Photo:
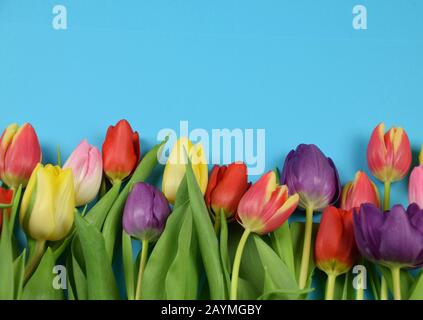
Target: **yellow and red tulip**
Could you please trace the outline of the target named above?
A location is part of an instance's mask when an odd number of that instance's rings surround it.
[[[276,181],[276,175],[274,171],[270,171],[259,179],[244,195],[239,202],[237,218],[243,227],[251,232],[259,234],[265,234],[274,231],[282,225],[296,209],[299,201],[299,195],[296,193],[290,196],[287,185],[278,185]]]
[[[374,130],[371,136],[367,150],[367,159],[370,170],[374,176],[383,182],[394,182],[403,179],[409,170],[411,165],[412,157],[410,143],[407,135],[403,128],[397,127],[390,128],[385,134],[385,127],[384,123],[380,123]]]
[[[25,187],[36,165],[41,161],[42,154],[39,141],[34,129],[29,123],[26,123],[20,127],[16,124],[11,124],[3,133],[0,139],[0,179],[11,188],[16,189],[21,185]]]
[[[174,145],[165,166],[162,182],[162,191],[171,204],[175,203],[177,191],[186,171],[186,166],[189,157],[193,171],[202,193],[204,195],[206,191],[208,180],[208,168],[204,150],[202,144],[200,143],[194,145],[187,137],[181,137]]]
[[[350,210],[354,208],[359,208],[361,204],[366,203],[371,203],[380,208],[380,201],[379,192],[376,186],[366,174],[362,171],[358,171],[355,176],[354,180],[346,184],[343,189],[342,193],[341,204],[341,208],[344,210]]]
[[[32,238],[41,241],[55,241],[60,240],[67,236],[74,222],[75,196],[73,178],[71,169],[64,169],[49,164],[45,166],[38,164],[31,176],[27,187],[24,193],[20,210],[20,222],[27,234]]]

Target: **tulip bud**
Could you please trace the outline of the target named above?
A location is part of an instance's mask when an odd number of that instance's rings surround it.
[[[170,203],[174,204],[176,199],[176,195],[180,184],[185,175],[186,169],[186,165],[188,162],[187,156],[189,157],[193,171],[202,193],[204,195],[207,187],[208,177],[208,168],[203,147],[200,143],[194,145],[187,137],[180,137],[172,149],[165,167],[162,182],[162,191]]]
[[[9,189],[10,190],[5,189],[0,187],[0,204],[8,205],[12,203],[13,197],[13,191]],[[0,233],[2,229],[3,215],[6,214],[9,218],[10,216],[10,208],[5,209],[1,209],[0,207]]]
[[[219,215],[222,210],[228,220],[235,215],[240,200],[249,187],[247,171],[247,168],[245,164],[241,162],[233,163],[227,166],[214,166],[211,172],[205,196],[206,205],[213,212],[215,216]]]
[[[371,136],[367,150],[367,159],[370,171],[378,179],[383,182],[394,182],[403,179],[406,175],[411,165],[412,157],[410,143],[406,132],[401,128],[392,128],[386,133],[384,133],[385,127],[384,123],[380,123],[374,130]]]
[[[344,210],[350,210],[354,208],[358,208],[364,203],[371,203],[380,208],[380,199],[378,190],[376,186],[363,171],[358,171],[355,176],[354,181],[348,183],[344,186],[342,194],[341,203],[341,208]]]
[[[96,196],[98,194],[102,179],[102,174],[103,170],[102,163],[102,158],[98,149],[91,145],[84,139],[72,153],[66,162],[63,167],[64,169],[68,168],[72,169],[75,193],[76,195],[76,206],[82,206],[87,204],[93,200]]]
[[[276,175],[274,171],[270,171],[259,179],[244,195],[239,202],[237,218],[241,224],[245,229],[258,234],[264,234],[272,232],[281,226],[295,210],[298,204],[299,198],[298,194],[288,196],[288,187],[285,185],[278,185],[276,181]]]
[[[140,143],[138,133],[133,131],[127,120],[121,120],[114,126],[110,126],[108,129],[105,140],[102,147],[103,159],[103,165],[105,173],[112,183],[124,180],[126,178],[135,170],[140,158]]]
[[[170,207],[165,197],[162,192],[151,185],[146,183],[137,183],[134,186],[127,199],[124,210],[123,217],[123,227],[126,233],[140,240],[149,242],[157,240],[160,235],[163,231],[168,217],[170,213]]]
[[[423,208],[423,165],[420,166],[416,167],[415,167],[411,173],[409,181],[409,202],[410,204],[414,203],[418,205],[422,210]]]
[[[316,239],[315,248],[315,259],[317,267],[328,274],[340,275],[350,270],[357,258],[358,252],[355,244],[352,211],[347,211],[330,206],[323,211]]]
[[[32,172],[36,166],[41,160],[42,155],[39,141],[34,129],[30,124],[26,123],[20,127],[16,124],[10,125],[3,133],[0,139],[0,177],[3,182],[11,188],[17,189],[21,184],[24,188],[27,184]]]
[[[74,220],[75,196],[73,178],[71,169],[62,169],[57,166],[53,166],[49,164],[45,166],[38,164],[31,176],[27,187],[24,193],[20,210],[20,222],[27,234],[33,239],[43,241],[57,241],[66,237],[71,229]]]
[[[308,208],[318,211],[337,201],[340,194],[340,184],[337,170],[332,160],[326,157],[318,147],[314,145],[310,145],[300,144],[295,151],[293,150],[289,153],[285,161],[280,183],[286,184],[291,192],[298,193],[300,198],[299,206],[304,209]]]

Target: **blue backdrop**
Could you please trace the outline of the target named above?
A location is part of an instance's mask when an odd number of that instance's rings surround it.
[[[179,129],[179,121],[188,120],[191,128],[266,128],[266,168],[281,167],[286,153],[300,142],[315,143],[336,162],[343,183],[352,178],[357,169],[367,169],[365,150],[372,128],[381,121],[404,127],[410,136],[415,156],[423,140],[422,116],[423,50],[423,3],[415,0],[367,1],[306,0],[286,1],[255,0],[229,1],[160,0],[148,1],[124,0],[46,0],[40,1],[0,0],[0,128],[12,122],[32,122],[42,143],[46,161],[52,161],[56,146],[60,144],[65,158],[83,137],[100,147],[107,126],[126,117],[140,133],[144,152],[156,142],[156,133],[163,128]],[[368,30],[354,30],[352,9],[355,4],[364,4],[368,11]],[[52,28],[52,8],[58,4],[66,5],[68,29],[59,31]],[[406,204],[406,181],[394,185],[392,200]]]

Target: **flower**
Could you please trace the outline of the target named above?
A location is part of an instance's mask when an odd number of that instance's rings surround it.
[[[62,168],[68,168],[72,169],[75,193],[76,195],[76,206],[82,206],[87,204],[93,200],[98,193],[101,184],[103,167],[102,164],[102,158],[98,149],[91,145],[85,140],[83,140],[72,153]]]
[[[162,191],[170,203],[174,204],[176,199],[176,195],[180,184],[185,175],[186,169],[186,165],[188,162],[187,156],[190,160],[193,171],[202,193],[204,195],[207,187],[208,179],[208,168],[203,147],[200,143],[194,145],[187,137],[182,137],[177,140],[170,154],[165,167],[162,182]]]
[[[170,207],[165,197],[161,191],[149,184],[140,182],[134,185],[134,186],[127,199],[124,210],[123,217],[123,229],[130,235],[141,240],[154,241],[159,237],[163,230],[167,219],[170,213]]]
[[[205,200],[208,207],[214,214],[216,217],[222,210],[227,218],[232,218],[236,213],[239,201],[249,187],[247,171],[246,165],[242,162],[238,162],[225,166],[221,166],[215,165],[212,170],[210,175],[208,184],[205,195]]]
[[[355,176],[354,181],[348,183],[344,186],[341,199],[341,208],[345,210],[350,210],[354,208],[359,208],[361,204],[366,203],[371,203],[380,208],[380,199],[378,190],[376,186],[363,171],[358,171]]]
[[[402,205],[394,205],[391,210],[387,211],[383,214],[380,209],[372,204],[363,204],[354,214],[354,229],[356,241],[359,250],[362,255],[369,260],[390,267],[407,267],[411,268],[423,266],[423,211],[415,204],[411,204],[406,211]]]
[[[140,159],[140,142],[138,133],[133,131],[128,121],[126,120],[121,120],[114,126],[110,126],[107,131],[105,140],[102,147],[103,163],[104,170],[106,175],[113,184],[126,178],[134,171]]]
[[[31,176],[27,187],[24,193],[20,210],[20,222],[26,232],[31,238],[42,241],[55,241],[60,240],[67,236],[74,222],[75,196],[73,178],[71,169],[64,169],[49,164],[45,166],[38,164]]]
[[[390,128],[387,133],[384,133],[385,127],[384,123],[380,123],[374,130],[370,139],[367,150],[367,159],[370,170],[376,178],[383,182],[394,182],[403,179],[411,166],[412,156],[410,144],[407,134],[402,128]]]
[[[11,124],[3,133],[0,139],[0,179],[11,188],[17,189],[21,184],[24,188],[27,184],[32,172],[36,166],[41,160],[42,156],[40,143],[34,129],[29,123],[26,123],[20,127],[16,124]]]
[[[354,238],[353,219],[352,211],[346,211],[329,205],[323,212],[315,243],[315,259],[317,267],[328,274],[333,274],[337,275],[342,274],[350,270],[357,258],[358,254]]]
[[[340,193],[340,184],[337,170],[332,160],[326,157],[318,147],[312,144],[308,145],[304,144],[300,144],[297,148],[289,153],[285,161],[280,183],[286,184],[291,192],[299,194],[299,206],[305,209],[310,208],[319,211],[338,200]]]
[[[423,209],[423,165],[416,167],[412,170],[409,181],[409,202],[410,204],[415,203],[421,208]]]
[[[0,188],[0,204],[6,205],[10,205],[12,203],[13,197],[13,190],[8,190],[1,187]],[[0,207],[0,233],[2,229],[3,215],[6,214],[9,218],[10,214],[10,210],[9,208],[5,209],[1,209]]]
[[[276,175],[274,171],[270,171],[260,178],[244,195],[241,199],[238,206],[238,213],[237,218],[242,226],[249,231],[259,234],[264,234],[272,232],[281,226],[289,217],[293,213],[297,206],[299,201],[299,195],[295,193],[289,197],[289,191],[287,185],[278,185],[276,181]]]

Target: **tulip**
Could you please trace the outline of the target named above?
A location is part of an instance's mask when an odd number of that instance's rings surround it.
[[[239,269],[243,250],[249,235],[252,232],[260,235],[269,233],[280,227],[289,217],[295,210],[299,201],[299,194],[294,194],[289,197],[289,191],[287,185],[278,185],[276,181],[276,175],[274,171],[270,171],[259,179],[244,195],[239,202],[237,218],[245,230],[240,241],[236,253],[233,268],[231,286],[231,299],[235,301],[237,294],[237,289]]]
[[[409,202],[410,204],[414,203],[418,205],[419,207],[423,209],[423,165],[416,167],[412,170],[409,181]]]
[[[394,295],[395,299],[401,299],[400,282],[400,268],[415,268],[423,266],[423,210],[419,209],[418,205],[412,204],[405,210],[403,206],[399,205],[395,205],[390,211],[386,211],[383,215],[380,209],[371,204],[363,204],[354,214],[354,228],[356,243],[361,254],[369,260],[387,267],[391,269],[392,273],[394,288]]]
[[[42,155],[39,141],[34,129],[30,124],[26,123],[20,127],[16,124],[11,124],[3,133],[0,139],[0,179],[12,189],[17,189],[21,184],[24,188],[28,183],[28,181],[35,167],[41,160]]]
[[[313,210],[319,211],[332,204],[338,200],[341,188],[337,170],[332,160],[326,157],[318,147],[312,144],[310,145],[300,144],[295,151],[293,150],[289,153],[285,161],[280,182],[287,185],[290,191],[299,194],[299,206],[306,210],[306,225],[305,229],[303,250],[299,278],[299,287],[304,290],[308,276],[308,270],[311,248],[311,242],[313,218]]]
[[[419,164],[422,165],[423,165],[423,144],[419,155]]]
[[[215,165],[212,170],[210,175],[208,184],[205,195],[205,201],[207,206],[215,218],[215,228],[217,232],[220,221],[220,215],[221,213],[225,215],[227,219],[231,219],[236,214],[239,201],[249,187],[247,171],[247,168],[245,164],[241,162],[233,163],[227,166],[221,166]]]
[[[103,166],[106,175],[112,183],[119,183],[129,176],[135,169],[140,159],[140,142],[138,133],[133,131],[127,120],[121,120],[114,126],[110,126],[107,131],[105,140],[102,147],[103,159]]]
[[[180,184],[185,175],[186,169],[186,165],[188,162],[187,156],[189,158],[195,176],[202,194],[204,195],[207,187],[208,179],[208,169],[207,162],[203,148],[200,142],[194,145],[187,137],[180,137],[172,149],[165,167],[162,182],[162,191],[170,203],[174,204],[176,199],[176,195]]]
[[[24,278],[28,279],[37,265],[44,251],[46,241],[58,241],[65,238],[69,233],[73,225],[74,220],[75,200],[75,195],[73,178],[71,169],[64,169],[49,164],[45,166],[38,164],[34,170],[31,176],[23,196],[20,211],[20,222],[27,235],[36,240],[35,251],[26,268]]]
[[[411,165],[412,157],[410,143],[406,132],[401,128],[392,128],[385,134],[385,123],[381,123],[374,129],[369,142],[367,150],[367,159],[370,170],[375,177],[385,184],[384,203],[384,210],[389,210],[390,187],[391,183],[403,179],[406,175]]]
[[[162,192],[151,185],[144,183],[137,183],[134,186],[127,199],[124,210],[123,217],[123,227],[126,233],[142,241],[142,250],[138,275],[136,294],[136,300],[140,299],[142,277],[147,259],[148,247],[150,242],[156,241],[164,229],[166,221],[170,213],[170,206]]]
[[[82,206],[87,204],[95,198],[99,191],[101,185],[103,168],[101,155],[98,149],[91,145],[85,140],[83,140],[72,153],[62,168],[69,168],[72,170],[76,200],[76,206]]]
[[[355,244],[352,211],[347,211],[331,206],[324,209],[316,239],[315,248],[315,259],[317,267],[323,271],[328,275],[326,294],[326,300],[333,300],[336,277],[341,274],[348,272],[352,267],[357,258],[357,249]]]
[[[12,203],[13,197],[13,190],[8,190],[1,187],[0,188],[0,204],[3,205],[9,205]],[[0,208],[0,233],[2,229],[3,217],[3,215],[6,214],[9,218],[10,216],[10,209],[8,208]]]
[[[371,203],[380,208],[380,199],[378,190],[376,186],[363,171],[358,171],[355,176],[354,181],[348,183],[344,186],[341,199],[341,208],[344,210],[350,210],[354,208],[358,208],[364,203]]]

